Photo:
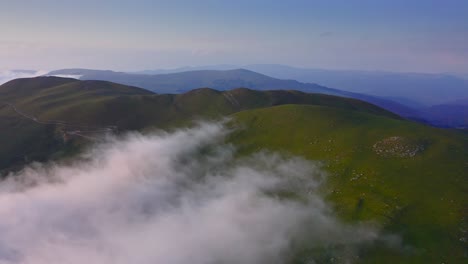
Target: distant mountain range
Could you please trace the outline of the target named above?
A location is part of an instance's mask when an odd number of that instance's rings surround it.
[[[219,90],[226,90],[234,88],[244,87],[259,90],[292,89],[310,92],[333,94],[339,95],[343,92],[336,89],[332,89],[312,83],[303,83],[293,80],[282,80],[274,78],[248,70],[243,69],[223,70],[202,70],[188,71],[173,73],[148,75],[150,74],[135,74],[120,72],[98,70],[80,69],[64,69],[50,72],[48,75],[61,76],[75,76],[81,80],[105,80],[144,88],[157,93],[179,93],[198,88],[207,87]]]
[[[431,124],[438,126],[447,127],[468,128],[468,99],[463,100],[459,100],[443,104],[430,106],[421,110],[423,114]]]
[[[245,68],[261,73],[278,78],[285,79],[294,79],[303,82],[313,82],[330,87],[338,88],[343,90],[390,98],[401,103],[405,103],[413,107],[420,105],[427,106],[445,103],[462,98],[468,98],[468,80],[453,75],[445,74],[404,73],[373,71],[321,70],[323,69],[303,69],[280,65],[250,65]]]
[[[437,74],[417,73],[405,73],[374,71],[336,70],[313,69],[297,68],[283,65],[265,64],[243,65],[245,66],[229,65],[218,65],[191,67],[183,67],[174,69],[162,70],[149,70],[130,73],[140,75],[155,75],[177,73],[192,71],[197,71],[214,70],[223,71],[239,69],[245,69],[276,78],[286,80],[294,80],[304,83],[315,83],[323,86],[335,88],[346,91],[360,93],[382,97],[404,104],[414,108],[421,108],[433,105],[444,104],[455,100],[464,99],[468,99],[468,75]],[[84,72],[88,76],[96,73],[81,69],[65,70],[65,72]],[[102,70],[99,75],[104,73]]]
[[[185,67],[169,70],[143,71],[139,73],[152,74],[177,73],[178,72],[200,70],[225,70],[241,68],[246,69],[280,79],[291,79],[306,83],[316,83],[324,86],[336,88],[347,91],[367,94],[382,97],[387,97],[400,103],[406,104],[412,107],[421,107],[445,103],[462,98],[468,99],[468,75],[456,74],[400,73],[395,72],[373,71],[341,70],[332,70],[299,68],[275,64],[254,64],[250,65],[218,65],[194,67]]]

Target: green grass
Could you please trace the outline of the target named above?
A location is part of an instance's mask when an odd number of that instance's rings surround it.
[[[285,152],[324,162],[324,168],[329,172],[328,183],[323,190],[343,219],[353,222],[358,221],[372,221],[380,224],[385,232],[397,234],[403,238],[404,245],[408,250],[390,250],[383,247],[367,249],[362,262],[374,263],[461,263],[467,260],[466,243],[461,242],[460,238],[467,235],[461,232],[467,227],[468,155],[468,136],[460,132],[434,128],[402,120],[398,120],[359,112],[327,107],[298,105],[284,105],[270,108],[245,111],[235,114],[235,123],[240,123],[246,128],[233,134],[230,140],[238,146],[241,154],[251,153],[261,149],[268,149]],[[373,146],[376,142],[395,136],[404,138],[407,143],[424,145],[424,150],[412,157],[384,156],[376,153]]]
[[[207,119],[217,118],[243,110],[283,104],[303,104],[324,105],[372,113],[397,118],[394,114],[368,103],[353,99],[319,94],[310,94],[294,91],[255,91],[243,88],[222,92],[207,88],[198,89],[182,94],[175,95],[169,94],[158,95],[142,89],[103,81],[82,81],[53,77],[41,77],[15,80],[0,86],[0,101],[12,103],[24,112],[37,117],[41,120],[62,120],[72,123],[100,126],[114,125],[123,130],[138,130],[150,127],[165,128],[183,125],[194,119]],[[8,111],[5,115],[14,116]]]
[[[468,135],[465,131],[438,129],[403,120],[397,116],[376,106],[357,100],[317,94],[308,94],[295,91],[255,91],[247,89],[239,89],[223,92],[205,88],[177,95],[169,94],[156,94],[137,88],[107,82],[87,81],[49,77],[16,80],[0,86],[0,99],[15,104],[20,110],[44,120],[56,119],[93,126],[117,126],[119,132],[131,130],[169,129],[190,124],[195,119],[217,119],[223,116],[233,116],[231,124],[244,128],[233,133],[229,140],[239,147],[239,154],[244,155],[263,149],[269,149],[302,156],[308,159],[322,161],[329,175],[327,183],[322,190],[342,219],[349,222],[370,221],[377,223],[386,232],[402,236],[404,249],[390,249],[384,246],[374,246],[361,250],[362,263],[464,263],[467,259],[467,244],[459,240],[465,235],[461,230],[468,230],[467,216]],[[0,170],[14,170],[31,161],[44,161],[69,156],[77,152],[86,142],[80,138],[74,138],[64,141],[60,125],[41,125],[21,117],[8,106],[2,105],[0,112]],[[418,150],[414,156],[393,154],[393,148],[402,146],[403,152],[416,146]],[[387,154],[383,155],[376,153],[376,146]],[[294,197],[292,193],[284,195]]]

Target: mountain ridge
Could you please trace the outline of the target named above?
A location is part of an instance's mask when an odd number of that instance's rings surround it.
[[[230,91],[219,91],[207,88],[198,89],[182,94],[157,94],[143,89],[105,81],[82,81],[68,78],[52,77],[38,77],[26,79],[17,79],[0,86],[0,95],[3,99],[0,111],[0,138],[10,139],[2,143],[4,147],[0,150],[1,164],[14,163],[6,157],[15,152],[19,158],[25,155],[20,155],[22,147],[18,147],[18,142],[30,140],[29,146],[42,150],[41,144],[51,144],[55,146],[49,148],[51,153],[63,147],[62,138],[94,138],[94,129],[83,129],[79,127],[97,128],[105,133],[111,128],[118,131],[139,130],[150,127],[167,128],[183,125],[195,118],[212,119],[231,114],[238,111],[281,104],[313,104],[340,107],[355,111],[363,111],[394,118],[400,118],[394,114],[371,104],[358,100],[320,94],[309,94],[293,91],[258,91],[247,89],[237,89]],[[40,152],[31,156],[27,160],[48,155]],[[15,133],[18,129],[25,133]],[[37,131],[32,134],[26,131]]]
[[[466,194],[466,154],[468,150],[468,134],[457,130],[436,128],[403,119],[379,107],[360,100],[321,94],[310,94],[298,91],[277,90],[261,91],[244,88],[222,91],[202,87],[182,94],[155,94],[147,90],[104,81],[85,81],[55,77],[39,77],[15,80],[0,87],[1,97],[10,98],[13,105],[0,104],[0,171],[2,177],[11,171],[20,170],[28,163],[53,161],[72,163],[82,150],[110,134],[126,134],[131,131],[150,134],[155,130],[169,131],[191,125],[194,120],[218,120],[227,116],[229,120],[225,125],[232,130],[225,142],[236,147],[238,158],[260,151],[272,151],[318,161],[329,176],[326,186],[321,190],[331,203],[342,221],[352,223],[370,222],[380,227],[384,235],[397,239],[393,246],[377,243],[366,246],[358,254],[363,263],[427,263],[435,260],[456,263],[466,258],[464,245],[459,238],[465,239],[466,214],[464,210]],[[308,257],[322,254],[322,249],[306,243],[301,253]],[[285,193],[295,199],[301,199],[300,194]]]
[[[343,91],[311,83],[302,83],[295,80],[284,80],[276,79],[266,75],[243,69],[237,69],[235,70],[220,71],[214,70],[204,70],[154,75],[143,75],[103,71],[97,71],[91,70],[92,74],[86,74],[88,71],[65,70],[49,72],[49,75],[59,74],[71,74],[82,75],[80,79],[84,80],[91,79],[101,79],[141,87],[159,93],[179,93],[201,87],[210,87],[219,90],[227,90],[242,87],[258,90],[266,90],[283,89],[298,90],[311,93],[320,93],[338,96],[353,98],[366,101],[370,103],[378,105],[401,116],[415,120],[424,120],[424,117],[416,110],[393,101],[382,98],[361,94]]]
[[[438,104],[444,104],[459,98],[468,96],[468,79],[462,75],[446,73],[393,72],[389,71],[349,70],[312,68],[296,67],[278,64],[251,64],[242,66],[232,65],[212,65],[196,67],[185,67],[168,70],[145,71],[148,73],[177,72],[200,69],[218,69],[223,70],[235,68],[243,68],[277,78],[282,79],[293,79],[301,82],[308,83],[312,82],[329,87],[339,88],[341,90],[372,95],[381,97],[396,98],[402,98],[398,102],[405,104],[406,101],[412,101],[422,106],[426,106]],[[413,90],[420,90],[421,92],[413,93]],[[407,106],[416,106],[412,103]]]

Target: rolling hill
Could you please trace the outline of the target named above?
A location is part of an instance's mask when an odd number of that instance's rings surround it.
[[[78,76],[80,80],[102,80],[125,84],[144,88],[157,93],[179,93],[202,87],[208,87],[219,90],[225,90],[242,87],[258,90],[292,89],[310,92],[318,92],[330,94],[340,94],[339,90],[327,88],[316,84],[306,84],[291,80],[281,80],[247,70],[242,69],[224,70],[202,70],[163,74],[152,75],[142,74],[135,74],[120,72],[98,70],[78,69],[65,69],[49,72],[48,75],[65,75]]]
[[[179,93],[202,87],[209,87],[218,90],[228,90],[243,87],[256,90],[297,90],[309,93],[318,93],[358,99],[374,104],[386,109],[406,118],[417,120],[422,120],[425,118],[418,111],[402,104],[387,99],[329,88],[312,83],[303,83],[293,80],[284,80],[273,78],[268,76],[244,69],[224,70],[202,70],[155,75],[135,74],[107,71],[80,69],[63,69],[65,70],[52,71],[47,75],[68,76],[77,76],[81,80],[103,80],[135,86],[144,88],[157,93]]]
[[[205,86],[220,89],[229,89],[243,86],[249,88],[262,90],[266,87],[285,89],[293,89],[311,92],[315,92],[355,98],[372,103],[409,119],[442,127],[448,127],[463,128],[468,127],[468,116],[465,109],[459,105],[451,102],[468,96],[468,81],[461,77],[445,74],[402,73],[335,70],[307,69],[297,68],[283,65],[255,64],[242,66],[230,65],[218,65],[194,67],[185,67],[169,70],[160,70],[136,72],[131,75],[107,71],[83,70],[62,70],[51,73],[74,74],[83,78],[88,78],[127,81],[126,78],[135,80],[139,78],[149,80],[151,75],[155,75],[154,79],[161,79],[174,77],[180,81],[189,76],[190,82],[173,88],[180,92],[185,87],[199,88],[191,85],[197,83],[200,87]],[[215,81],[207,81],[206,75],[209,73],[214,75],[229,72],[232,74],[216,77]],[[240,74],[238,68],[246,69],[263,75],[247,74]],[[330,89],[317,89],[320,87],[309,83],[317,83],[329,87],[335,87],[342,90]],[[176,85],[171,81],[163,81],[160,85]],[[203,81],[193,77],[198,74],[205,76]],[[152,89],[150,85],[146,88]],[[264,75],[275,77],[270,78]]]
[[[246,129],[233,134],[231,140],[246,154],[262,149],[269,149],[275,151],[284,151],[313,160],[322,160],[330,174],[328,186],[325,191],[343,217],[349,221],[362,220],[374,221],[380,225],[388,232],[400,236],[402,240],[402,245],[393,249],[375,247],[366,252],[362,263],[462,263],[466,261],[467,249],[466,245],[468,220],[467,210],[468,136],[460,132],[429,127],[407,121],[322,106],[284,105],[269,108],[245,111],[235,114],[235,122],[240,122]]]
[[[4,168],[10,164],[22,164],[31,160],[43,160],[63,147],[64,139],[73,138],[92,138],[95,133],[108,132],[109,129],[114,131],[139,130],[150,127],[165,128],[186,124],[191,120],[197,118],[216,118],[243,110],[282,104],[313,104],[340,107],[398,118],[397,116],[376,106],[357,100],[319,94],[308,94],[296,91],[257,91],[246,89],[237,89],[223,92],[207,88],[194,90],[183,94],[156,94],[143,89],[102,81],[80,81],[75,79],[52,77],[38,77],[14,80],[0,86],[0,96],[2,104],[0,108],[0,136],[3,147],[0,151],[0,168]],[[73,140],[71,140],[69,149],[74,150]]]
[[[388,98],[415,108],[432,105],[441,104],[461,98],[468,98],[468,81],[455,75],[445,74],[413,73],[407,73],[376,71],[363,71],[310,69],[298,68],[281,65],[258,64],[256,65],[247,65],[244,68],[280,79],[293,79],[303,82],[314,82],[325,86],[338,88],[342,90],[359,93]]]
[[[430,107],[420,110],[429,118],[428,121],[433,124],[443,127],[454,127],[466,129],[468,128],[468,99],[463,100],[458,100],[438,105],[434,105]]]
[[[348,70],[336,70],[318,69],[300,68],[277,64],[253,64],[249,65],[213,65],[194,67],[185,67],[168,70],[143,71],[144,74],[156,74],[175,73],[187,71],[206,70],[229,70],[241,68],[263,74],[280,79],[291,79],[306,83],[316,83],[327,87],[331,87],[350,92],[360,93],[387,98],[406,105],[413,108],[422,108],[431,105],[443,104],[461,98],[466,98],[468,95],[468,81],[466,76],[454,74],[407,73],[403,72],[370,71]]]
[[[156,94],[143,89],[102,81],[82,81],[74,79],[53,77],[39,77],[12,81],[0,86],[0,97],[3,103],[0,107],[0,167],[4,173],[19,169],[29,162],[71,158],[83,148],[107,133],[119,133],[132,130],[147,131],[155,129],[169,129],[189,125],[195,119],[218,119],[228,115],[231,120],[227,125],[236,128],[227,140],[239,149],[237,155],[242,156],[261,150],[271,150],[321,161],[329,176],[327,184],[321,190],[343,220],[351,223],[369,221],[397,240],[393,246],[376,243],[364,248],[359,253],[358,263],[462,263],[466,260],[467,216],[468,134],[461,131],[435,128],[405,120],[394,114],[374,105],[358,100],[327,95],[283,90],[259,91],[242,88],[226,91],[203,88],[180,94]],[[318,253],[305,246],[302,255]]]
[[[74,109],[74,116],[86,111],[79,106],[87,103],[96,104],[107,99],[126,95],[153,94],[145,90],[101,81],[84,82],[73,79],[61,78],[38,77],[36,78],[17,79],[0,86],[0,134],[2,147],[0,151],[0,170],[9,167],[19,167],[23,164],[33,161],[43,161],[52,155],[69,151],[73,152],[76,146],[73,142],[66,144],[67,135],[64,127],[71,131],[80,130],[93,131],[105,126],[92,126],[98,122],[88,123],[76,120],[66,126],[62,125],[61,115],[62,111],[66,112],[70,109]]]

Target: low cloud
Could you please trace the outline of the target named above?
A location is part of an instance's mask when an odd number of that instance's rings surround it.
[[[66,74],[59,74],[51,75],[47,74],[47,76],[52,76],[64,78],[68,78],[79,79],[83,76],[82,75],[78,75]]]
[[[29,78],[41,76],[45,75],[66,78],[70,78],[79,79],[83,76],[81,75],[68,75],[62,74],[52,75],[48,75],[48,73],[49,72],[40,70],[41,71],[31,70],[0,70],[0,85],[1,85],[9,81],[20,78]]]
[[[12,80],[20,78],[26,78],[35,77],[43,75],[47,73],[46,71],[26,70],[0,70],[0,85]]]
[[[378,230],[368,225],[348,225],[339,221],[317,191],[326,177],[319,164],[296,157],[287,157],[274,153],[262,152],[243,158],[235,158],[235,147],[222,143],[227,131],[219,124],[203,124],[195,128],[151,135],[133,134],[108,140],[89,151],[72,164],[33,164],[21,172],[10,175],[0,183],[0,263],[33,263],[37,264],[68,263],[108,264],[133,263],[207,264],[214,263],[284,263],[290,260],[295,251],[305,247],[317,249],[334,248],[332,256],[347,258],[356,246],[379,240]]]

